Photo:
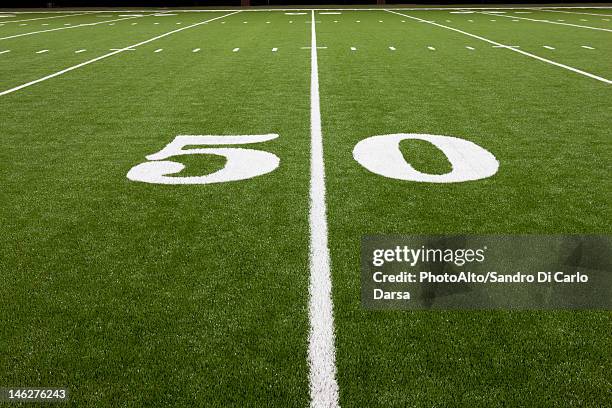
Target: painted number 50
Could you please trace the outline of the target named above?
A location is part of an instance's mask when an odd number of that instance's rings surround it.
[[[402,134],[394,134],[373,136],[358,142],[353,151],[353,156],[356,161],[369,171],[388,178],[418,182],[441,183],[452,183],[483,179],[494,175],[498,170],[499,164],[494,155],[475,143],[457,137],[423,134]],[[126,174],[129,180],[160,184],[207,184],[243,180],[269,173],[279,167],[280,159],[275,155],[265,151],[233,147],[185,148],[189,146],[218,146],[260,143],[278,138],[277,134],[260,135],[220,136],[178,136],[159,152],[147,156],[148,162],[136,165]],[[416,139],[429,142],[443,152],[451,165],[453,170],[445,174],[431,174],[420,172],[406,161],[400,149],[400,142],[408,139]],[[227,160],[223,168],[210,174],[192,177],[168,176],[184,170],[184,165],[177,162],[165,160],[171,157],[194,154],[225,156]]]

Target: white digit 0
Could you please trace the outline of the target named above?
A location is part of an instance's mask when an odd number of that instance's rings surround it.
[[[361,141],[354,147],[353,154],[355,160],[368,170],[376,174],[395,179],[419,182],[442,183],[452,183],[483,179],[492,176],[498,171],[499,163],[493,154],[476,144],[460,138],[448,136],[407,133],[372,136]],[[442,175],[424,173],[417,170],[406,161],[400,149],[400,142],[408,139],[424,140],[431,143],[444,153],[452,167],[451,171]]]

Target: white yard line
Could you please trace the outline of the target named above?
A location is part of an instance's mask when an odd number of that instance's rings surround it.
[[[85,12],[87,13],[69,14],[59,16],[43,17],[27,19],[19,20],[12,20],[2,21],[3,24],[10,23],[22,22],[40,20],[54,19],[61,18],[77,16],[90,14],[94,14],[91,12]]]
[[[0,40],[5,40],[20,37],[43,33],[56,31],[63,30],[78,28],[80,27],[93,26],[101,24],[105,24],[111,22],[133,19],[137,18],[141,18],[144,16],[135,16],[133,17],[127,17],[119,19],[111,20],[107,20],[94,23],[88,23],[71,26],[65,27],[56,28],[25,33],[4,37],[0,37]]]
[[[589,13],[581,12],[569,11],[553,10],[543,9],[539,11],[548,12],[555,12],[560,13],[577,14],[584,15],[601,16],[608,17],[612,16],[612,14],[607,14]]]
[[[279,8],[271,8],[241,9],[238,7],[231,9],[172,9],[124,10],[120,9],[112,10],[89,10],[93,13],[134,13],[155,12],[159,13],[170,12],[179,12],[183,13],[196,12],[232,12],[237,10],[250,12],[289,11],[353,11],[381,11],[381,8]],[[432,10],[493,10],[541,10],[543,6],[519,7],[509,7],[429,7],[409,8],[405,7],[391,8],[385,10],[391,10],[418,11],[423,10],[427,11]],[[563,10],[584,9],[591,9],[612,10],[611,6],[556,6],[554,7],[544,7],[547,9],[559,9]],[[69,11],[14,11],[6,10],[6,14],[20,14],[71,13],[82,12],[77,10]]]
[[[310,324],[308,353],[310,396],[310,407],[315,408],[331,408],[339,406],[339,393],[336,378],[331,272],[328,238],[325,179],[319,91],[317,47],[314,10],[313,9],[311,29],[311,149],[310,212],[309,216],[310,230],[310,245],[309,320]]]
[[[553,61],[549,59],[538,56],[515,47],[509,47],[495,41],[473,34],[441,24],[428,21],[409,15],[397,12],[388,9],[385,11],[430,24],[442,28],[457,32],[470,37],[475,38],[493,45],[495,46],[502,47],[506,49],[538,60],[577,73],[608,84],[612,84],[612,80],[607,79],[570,66]]]
[[[231,15],[239,13],[241,11],[234,11],[234,12],[200,22],[171,31],[152,38],[127,47],[116,50],[98,57],[70,67],[38,79],[15,87],[4,91],[0,92],[0,96],[6,95],[56,77],[85,66],[123,52],[152,42],[157,40],[182,31],[216,20],[227,17]]]
[[[487,12],[479,12],[480,14],[489,15],[489,16],[494,15],[499,17],[512,18],[512,19],[525,20],[535,22],[539,22],[543,23],[561,25],[594,30],[612,32],[612,29],[608,29],[596,27],[581,25],[569,23],[555,21],[536,19],[524,17],[512,16],[507,15],[495,14]]]

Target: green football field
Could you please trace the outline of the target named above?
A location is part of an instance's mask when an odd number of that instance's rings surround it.
[[[604,407],[612,402],[612,313],[605,311],[368,311],[360,304],[360,244],[367,234],[579,234],[612,232],[611,173],[612,141],[612,8],[540,9],[478,10],[276,10],[0,12],[0,387],[66,387],[72,406],[359,407]],[[467,177],[449,182],[442,180],[457,167],[426,135],[450,136],[494,156],[498,169],[471,167]],[[406,173],[395,173],[384,152],[375,157],[359,155],[357,144],[391,134],[409,135],[398,142]]]

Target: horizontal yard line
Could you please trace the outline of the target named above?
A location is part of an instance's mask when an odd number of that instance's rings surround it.
[[[121,9],[111,10],[107,9],[103,10],[91,10],[92,13],[132,13],[155,12],[159,13],[164,12],[179,12],[183,13],[196,12],[232,12],[237,10],[250,12],[291,11],[340,11],[344,10],[349,11],[382,11],[385,9],[379,8],[271,8],[243,9],[236,7],[229,9],[164,9],[163,11],[151,9],[145,10],[125,10]],[[406,11],[433,10],[534,10],[538,11],[542,9],[542,6],[528,6],[516,7],[504,6],[502,7],[420,7],[416,8],[404,7],[388,8],[385,10],[402,10]],[[578,9],[591,9],[612,10],[612,7],[608,6],[554,6],[549,7],[545,7],[547,10],[552,9],[569,10]],[[71,11],[6,11],[6,13],[14,14],[51,13],[74,13],[81,12],[81,10],[75,10]]]
[[[142,16],[136,16],[132,17],[127,17],[119,19],[111,20],[107,20],[99,22],[93,23],[88,23],[71,26],[37,31],[19,34],[14,35],[5,37],[0,37],[0,40],[5,40],[20,37],[49,32],[72,29],[82,27],[99,25],[100,24],[105,24],[111,22],[133,19],[138,18],[142,18]]]
[[[543,9],[540,11],[549,12],[565,13],[572,14],[588,15],[597,16],[612,16],[612,14],[607,14],[589,13],[581,12],[569,11],[553,10]]]
[[[608,84],[612,84],[612,80],[607,79],[578,69],[564,64],[559,63],[513,47],[505,47],[506,49],[538,60],[553,65],[560,67],[565,69],[591,78]],[[503,46],[503,44],[497,42],[483,37],[437,23],[427,22],[430,24],[442,28],[457,32],[470,37],[498,46]],[[425,21],[420,18],[405,14],[400,13],[387,9],[388,12],[420,21]]]
[[[200,22],[171,31],[133,45],[112,52],[70,67],[38,79],[15,87],[4,91],[0,92],[0,96],[6,95],[56,77],[85,66],[112,56],[120,53],[128,49],[141,46],[182,31],[216,20],[227,17],[231,15],[239,13],[241,11],[234,11],[234,12]]]
[[[480,12],[480,14],[490,15],[494,15],[500,17],[524,20],[535,22],[539,22],[543,23],[561,25],[588,29],[602,31],[612,32],[612,29],[608,29],[589,26],[575,24],[555,21],[545,20],[536,19],[524,17],[510,16],[506,15],[494,14],[487,12]]]
[[[59,18],[72,17],[76,16],[92,14],[91,12],[85,12],[87,13],[69,14],[59,16],[43,17],[27,19],[19,20],[14,20],[2,21],[3,24],[10,23],[22,22],[40,20],[55,19]]]

